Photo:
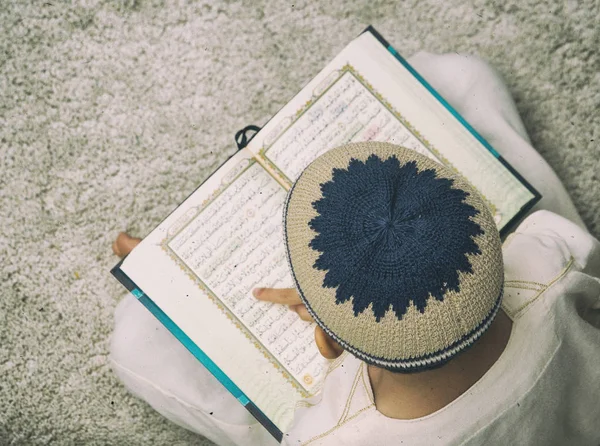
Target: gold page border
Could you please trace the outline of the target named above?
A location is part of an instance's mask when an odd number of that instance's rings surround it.
[[[248,159],[249,164],[242,170],[229,182],[221,185],[217,188],[201,203],[200,207],[193,217],[190,217],[188,222],[180,228],[172,235],[168,235],[160,241],[160,246],[167,254],[180,268],[209,298],[264,356],[300,394],[303,398],[307,398],[318,391],[320,386],[316,386],[312,394],[303,387],[259,340],[220,299],[185,263],[167,244],[174,239],[230,186],[242,175],[256,163],[256,159]],[[285,189],[282,185],[278,183],[283,189]],[[270,173],[265,169],[268,175]]]
[[[457,174],[463,177],[474,189],[480,191],[465,176],[426,139],[421,134],[413,125],[396,110],[393,107],[351,64],[348,63],[338,70],[339,76],[322,92],[318,96],[314,96],[304,104],[301,108],[297,110],[291,123],[284,129],[280,133],[274,141],[268,146],[263,146],[259,151],[257,156],[261,158],[280,178],[280,179],[291,188],[292,182],[274,163],[268,156],[267,152],[287,130],[291,128],[300,117],[305,113],[319,100],[347,73],[351,75],[371,93],[395,118],[437,158],[439,162],[443,164]],[[489,208],[492,215],[496,214],[497,210],[496,206],[485,196],[479,191],[485,203]]]

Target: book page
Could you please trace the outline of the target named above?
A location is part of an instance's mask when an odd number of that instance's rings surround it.
[[[282,211],[287,191],[244,150],[235,156],[193,194],[131,253],[121,268],[232,380],[281,430],[285,430],[293,415],[293,409],[297,401],[314,393],[320,388],[328,362],[319,353],[314,340],[314,324],[303,321],[286,306],[259,301],[250,292],[255,287],[293,287],[285,252],[282,229]]]
[[[433,151],[417,138],[393,113],[364,86],[358,73],[349,64],[337,72],[335,80],[312,106],[296,120],[290,128],[274,141],[267,139],[263,156],[276,167],[286,180],[291,183],[311,161],[331,148],[350,142],[369,141],[373,140],[397,144],[414,150],[439,162]],[[275,136],[278,132],[272,132],[271,137]]]
[[[416,150],[462,175],[481,193],[500,230],[535,196],[425,88],[372,34],[367,32],[353,41],[262,129],[247,147],[266,165],[288,185],[292,184],[306,166],[319,155],[332,148],[349,142],[372,141],[388,142]]]

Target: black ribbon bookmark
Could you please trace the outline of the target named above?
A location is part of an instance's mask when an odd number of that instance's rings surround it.
[[[261,129],[261,128],[255,125],[249,125],[244,128],[240,130],[235,134],[235,138],[238,150],[245,148],[248,144]],[[255,132],[249,137],[247,136],[247,132]]]

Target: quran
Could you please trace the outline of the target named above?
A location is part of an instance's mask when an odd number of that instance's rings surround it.
[[[320,390],[331,362],[320,355],[314,341],[314,323],[305,322],[286,306],[260,301],[251,296],[254,287],[288,288],[294,286],[283,242],[282,214],[287,192],[306,166],[327,150],[347,143],[373,140],[393,143],[416,151],[441,163],[465,177],[484,196],[502,236],[542,197],[370,26],[348,45],[263,127],[248,140],[244,131],[238,132],[238,150],[151,232],[111,272],[279,441],[292,422],[296,405]]]

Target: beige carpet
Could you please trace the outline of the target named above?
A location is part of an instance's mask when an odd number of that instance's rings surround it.
[[[112,375],[106,362],[113,310],[124,291],[110,275],[108,270],[117,262],[109,246],[120,230],[144,236],[235,150],[233,134],[248,123],[262,124],[370,22],[406,57],[420,49],[436,52],[465,51],[488,59],[501,72],[510,87],[534,143],[564,181],[592,234],[600,236],[600,55],[600,9],[598,0],[566,1],[456,1],[424,0],[400,1],[358,0],[312,2],[237,1],[207,2],[152,0],[40,0],[24,1],[5,0],[0,12],[0,445],[196,445],[208,443],[158,417],[149,407],[128,395]]]

